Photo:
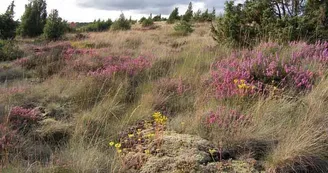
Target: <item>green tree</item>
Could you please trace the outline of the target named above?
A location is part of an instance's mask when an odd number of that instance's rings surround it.
[[[139,23],[142,24],[143,22],[144,21],[148,19],[146,17],[142,17],[141,19],[140,17]]]
[[[148,19],[143,20],[142,25],[142,27],[150,27],[154,25],[154,20],[153,22],[152,13],[148,18]]]
[[[184,15],[183,14],[182,20],[183,20],[187,22],[191,22],[191,21],[193,17],[193,11],[192,7],[193,9],[192,2],[190,2],[188,6],[188,8]]]
[[[55,41],[61,38],[64,34],[66,29],[67,23],[68,22],[63,21],[61,17],[60,18],[57,10],[52,10],[47,19],[46,26],[45,24],[44,31],[44,35],[47,40],[50,40]]]
[[[161,21],[162,19],[161,14],[160,14],[158,15],[157,15],[153,17],[153,21]]]
[[[25,11],[21,19],[21,24],[18,30],[18,33],[24,37],[26,36],[31,37],[40,36],[43,32],[44,27],[46,23],[47,17],[47,13],[46,9],[47,5],[45,0],[32,0],[34,1],[30,1],[26,6],[25,4]]]
[[[173,24],[171,23],[173,23],[177,20],[180,20],[179,13],[179,11],[177,7],[171,12],[171,15],[170,13],[169,17],[167,21],[167,23]]]
[[[222,43],[223,42],[235,46],[249,47],[260,41],[274,40],[280,42],[285,42],[303,40],[313,43],[319,40],[328,40],[328,1],[316,0],[266,0],[248,0],[241,4],[235,5],[233,1],[230,1],[225,4],[225,10],[224,15],[219,17],[216,26],[212,25],[213,38]]]
[[[126,19],[123,13],[122,13],[119,18],[119,19],[116,20],[113,24],[111,28],[113,28],[111,29],[115,31],[120,30],[130,30],[131,28],[131,22],[130,24],[129,20]]]
[[[194,13],[194,15],[193,20],[197,22],[200,22],[201,17],[201,13],[202,13],[200,9],[198,11]]]
[[[14,9],[15,5],[13,0],[9,6],[8,5],[7,11],[3,14],[0,15],[0,39],[12,39],[15,37],[16,33],[16,29],[18,26],[18,22],[14,20]]]
[[[193,32],[195,30],[191,27],[194,27],[189,23],[191,22],[187,22],[183,20],[182,20],[174,26],[174,29],[176,33],[176,35],[186,36]]]
[[[213,9],[209,19],[209,21],[213,21],[216,17],[216,10],[213,6]]]

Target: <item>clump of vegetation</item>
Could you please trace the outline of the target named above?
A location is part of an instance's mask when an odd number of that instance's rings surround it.
[[[0,39],[11,39],[15,38],[16,33],[16,29],[18,26],[18,22],[14,20],[14,1],[12,1],[12,3],[8,6],[7,11],[3,14],[0,15]]]
[[[18,34],[24,37],[33,37],[41,35],[43,32],[45,24],[46,26],[47,17],[47,13],[46,9],[47,5],[45,0],[33,0],[28,3],[25,7],[25,11],[21,19],[21,23],[17,31]]]
[[[98,19],[97,21],[95,20],[94,22],[80,28],[79,29],[80,31],[87,32],[100,32],[109,30],[111,26],[113,23],[111,19],[109,19],[106,21]]]
[[[195,12],[193,17],[193,21],[198,22],[212,22],[216,17],[216,11],[214,7],[213,10],[210,14],[207,8],[203,13],[201,12],[203,11],[199,10],[196,12]]]
[[[171,13],[169,16],[169,19],[168,17],[167,23],[171,24],[174,23],[178,20],[180,20],[179,11],[180,10],[176,7]]]
[[[144,19],[142,22],[142,27],[150,27],[154,26],[154,22],[152,18],[151,20],[150,16],[148,19]]]
[[[219,17],[215,25],[212,25],[213,38],[221,43],[224,42],[235,47],[250,47],[264,40],[274,40],[280,42],[285,42],[301,40],[308,41],[312,43],[319,40],[326,40],[328,37],[327,29],[328,3],[321,1],[312,1],[310,0],[305,3],[304,2],[286,3],[279,1],[275,1],[271,2],[267,1],[261,1],[251,0],[244,3],[235,5],[233,1],[226,2],[224,15]]]
[[[14,60],[18,58],[22,58],[20,57],[23,56],[23,51],[21,51],[15,42],[16,41],[10,41],[0,40],[0,61],[9,61]]]
[[[67,22],[62,20],[62,19],[59,15],[57,10],[53,10],[49,15],[49,16],[47,19],[46,26],[45,24],[44,31],[44,36],[47,40],[51,40],[55,41],[61,38],[64,34],[67,27]]]
[[[119,19],[116,20],[113,24],[111,28],[113,31],[124,30],[130,30],[131,28],[131,24],[128,19],[126,19],[123,13],[122,13],[119,18]]]
[[[192,29],[192,24],[189,22],[187,22],[183,20],[184,21],[181,21],[174,26],[174,29],[176,33],[175,34],[179,35],[186,36],[194,31],[193,27]]]

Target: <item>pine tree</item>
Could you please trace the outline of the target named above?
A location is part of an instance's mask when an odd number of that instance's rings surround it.
[[[182,20],[187,21],[185,22],[190,22],[192,19],[193,15],[193,11],[192,7],[193,9],[192,2],[190,2],[188,6],[188,8],[184,15],[183,16]]]
[[[50,40],[55,41],[59,39],[64,35],[67,23],[60,18],[57,10],[52,10],[47,19],[46,26],[45,24],[44,31],[44,35],[47,40]]]
[[[6,13],[0,15],[0,39],[12,39],[15,37],[16,33],[16,29],[18,26],[18,22],[14,20],[14,9],[15,5],[13,0],[10,5],[8,7]]]
[[[18,33],[24,37],[27,36],[32,37],[41,35],[43,32],[44,27],[46,23],[47,17],[47,13],[46,8],[47,4],[46,4],[45,0],[34,0],[29,3],[30,4],[25,5],[25,11],[21,19],[21,24],[18,30]]]
[[[179,20],[180,19],[179,14],[178,8],[176,7],[171,13],[169,17],[167,22],[172,24],[173,23],[177,20]]]
[[[116,20],[113,24],[111,28],[113,28],[111,29],[115,31],[120,30],[130,30],[131,28],[131,22],[130,24],[129,20],[126,19],[123,13],[122,13],[119,18],[119,19]]]

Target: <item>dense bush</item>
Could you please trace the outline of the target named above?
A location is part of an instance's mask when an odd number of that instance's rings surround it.
[[[119,19],[116,20],[113,24],[111,28],[111,29],[115,31],[120,30],[130,30],[131,28],[131,22],[130,24],[129,20],[126,19],[123,13],[122,13],[119,18]]]
[[[167,23],[171,24],[174,23],[176,22],[174,21],[180,20],[179,12],[178,8],[175,8],[171,13],[169,16],[168,21],[167,19]]]
[[[192,2],[190,2],[188,6],[188,8],[184,15],[182,16],[182,20],[187,21],[185,22],[190,22],[192,20],[193,16],[193,11],[192,7],[193,9]]]
[[[86,32],[100,32],[104,31],[109,30],[111,26],[113,23],[111,19],[109,19],[106,21],[98,19],[97,21],[95,20],[94,22],[87,25],[79,29],[80,30]]]
[[[16,29],[18,25],[18,22],[14,20],[14,0],[8,8],[5,14],[1,14],[0,17],[0,39],[12,39],[15,37],[16,33]]]
[[[25,6],[25,11],[21,19],[21,23],[17,31],[21,36],[26,37],[24,36],[33,37],[38,36],[42,34],[43,32],[44,27],[46,23],[47,17],[47,13],[46,8],[47,4],[46,4],[45,0],[34,0],[29,2],[30,3]]]
[[[143,27],[150,27],[154,25],[154,23],[153,19],[149,18],[144,20],[143,19],[142,26]]]
[[[0,40],[0,61],[7,61],[14,60],[21,57],[23,54],[23,53],[13,41],[8,41]]]
[[[214,20],[216,16],[216,11],[213,7],[213,9],[212,13],[209,13],[207,8],[202,14],[201,10],[198,10],[195,14],[194,12],[193,21],[198,22],[210,22]]]
[[[53,40],[55,41],[61,38],[64,34],[67,27],[67,22],[62,20],[63,19],[59,17],[58,12],[57,10],[53,10],[50,14],[47,20],[47,22],[44,29],[44,35],[47,40]]]
[[[223,42],[233,46],[239,47],[252,46],[262,40],[274,40],[280,42],[284,42],[302,40],[308,41],[313,43],[318,40],[324,40],[328,39],[328,1],[317,1],[307,0],[305,4],[298,0],[292,3],[285,3],[281,1],[273,0],[275,1],[265,1],[251,0],[241,4],[235,5],[233,1],[226,2],[224,15],[219,17],[216,26],[212,25],[213,38],[221,43]]]
[[[229,98],[235,96],[240,96],[255,95],[259,93],[266,94],[271,90],[290,90],[299,93],[306,91],[311,90],[319,77],[323,77],[324,72],[327,67],[328,58],[327,43],[318,43],[314,45],[309,45],[305,43],[292,43],[284,46],[272,43],[266,43],[261,45],[253,51],[245,51],[232,54],[231,57],[221,60],[212,66],[212,86],[214,86],[217,98]],[[283,52],[287,46],[292,51]]]
[[[175,25],[174,29],[177,35],[180,35],[185,36],[193,32],[195,30],[191,27],[193,26],[189,23],[191,22],[181,21]]]

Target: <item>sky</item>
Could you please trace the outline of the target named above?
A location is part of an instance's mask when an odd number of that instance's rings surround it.
[[[56,9],[59,11],[59,15],[64,19],[70,22],[90,22],[96,19],[106,19],[110,18],[113,20],[117,19],[122,11],[127,18],[132,17],[132,19],[139,19],[144,16],[148,17],[151,12],[154,16],[158,14],[167,17],[174,8],[178,6],[180,14],[184,14],[190,1],[191,0],[47,0],[47,10],[49,13],[52,9]],[[214,6],[218,14],[223,11],[224,5],[225,0],[193,0],[193,10],[197,11],[198,9],[203,10],[208,8],[211,11]],[[19,20],[24,12],[25,6],[28,2],[28,0],[15,0],[15,18]],[[12,0],[0,0],[0,14],[5,12],[8,6]],[[240,2],[243,0],[238,0],[236,1]]]

